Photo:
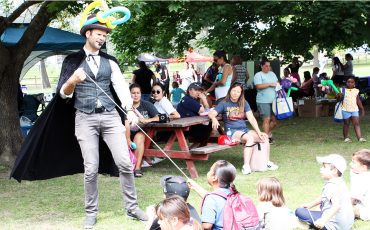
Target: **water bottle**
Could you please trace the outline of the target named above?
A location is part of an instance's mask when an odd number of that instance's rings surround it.
[[[230,129],[231,128],[228,128],[226,134],[231,141],[231,139],[232,133]]]

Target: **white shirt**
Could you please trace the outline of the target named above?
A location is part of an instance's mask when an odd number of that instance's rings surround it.
[[[111,75],[111,81],[119,99],[120,99],[122,108],[132,108],[132,104],[133,104],[130,92],[129,91],[129,87],[119,67],[115,61],[109,60],[112,72]],[[83,49],[84,50],[86,54],[86,58],[85,59],[90,68],[92,72],[95,76],[97,75],[100,64],[101,57],[98,55],[100,51],[92,52],[88,51],[84,46]],[[60,90],[60,95],[63,99],[68,98],[72,98],[73,94],[67,95],[64,94],[64,91],[65,83]],[[101,107],[101,103],[98,99],[97,106],[97,107]],[[89,57],[89,55],[93,55],[93,57]]]
[[[361,202],[357,205],[360,211],[360,218],[364,220],[370,220],[370,172],[366,172],[358,174],[351,172],[350,176],[351,180],[351,198],[355,198]]]
[[[276,207],[271,203],[273,202],[260,202],[257,206],[258,215],[259,217],[260,223],[265,225],[263,229],[274,230],[286,230],[299,228],[299,222],[297,218],[292,211],[285,206],[280,207]]]
[[[171,102],[165,97],[163,97],[160,101],[156,101],[154,104],[155,107],[160,114],[167,114],[167,116],[168,116],[176,110],[173,106]]]

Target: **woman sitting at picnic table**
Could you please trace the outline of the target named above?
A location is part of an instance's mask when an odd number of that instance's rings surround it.
[[[181,118],[188,117],[198,116],[203,113],[210,109],[209,107],[206,96],[203,92],[203,89],[200,83],[194,82],[189,85],[186,94],[187,95],[183,97],[180,102],[177,106],[177,110],[181,116]],[[200,124],[198,125],[191,126],[189,131],[185,134],[193,139],[193,144],[189,147],[190,149],[198,147],[206,146],[212,129],[211,125],[206,125]]]
[[[152,87],[152,94],[153,98],[155,101],[154,105],[160,114],[166,114],[168,118],[172,119],[176,119],[181,117],[180,115],[173,106],[172,104],[167,97],[164,96],[165,90],[164,86],[160,83],[154,83]]]
[[[256,120],[250,108],[249,104],[245,101],[244,96],[244,92],[242,84],[236,82],[230,87],[224,100],[221,101],[214,109],[210,111],[208,115],[212,122],[212,127],[216,130],[219,126],[219,122],[216,118],[218,114],[222,114],[223,119],[225,128],[229,134],[231,139],[238,142],[245,143],[244,154],[244,164],[242,169],[242,173],[246,175],[251,173],[250,162],[253,151],[252,147],[255,143],[262,142],[268,143],[268,137],[266,133],[262,133],[259,128]],[[275,170],[279,167],[270,161],[268,161],[267,168],[271,170]],[[250,130],[247,128],[245,118],[247,118],[254,130]],[[269,156],[266,157],[269,159]]]
[[[152,103],[141,99],[141,90],[140,85],[135,83],[130,85],[130,90],[131,96],[133,100],[133,107],[134,111],[139,118],[139,124],[146,124],[151,122],[155,122],[159,121],[159,114],[157,110]],[[139,130],[136,125],[130,127],[130,132],[131,140],[136,144],[136,148],[135,153],[137,160],[134,171],[134,177],[142,177],[143,175],[141,169],[143,161],[142,162],[144,151],[144,147],[145,137],[144,133]],[[151,160],[148,158],[144,160],[150,164],[152,164]]]

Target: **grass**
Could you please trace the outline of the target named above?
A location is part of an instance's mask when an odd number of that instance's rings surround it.
[[[281,121],[274,134],[276,142],[271,149],[271,159],[280,166],[279,171],[254,173],[247,176],[242,175],[240,171],[242,164],[242,148],[238,147],[211,155],[209,161],[195,162],[200,176],[196,181],[209,190],[206,180],[206,174],[213,162],[219,159],[226,159],[237,167],[238,173],[235,183],[239,191],[251,197],[256,201],[256,183],[261,177],[272,176],[277,177],[283,185],[287,206],[293,209],[319,196],[323,185],[319,172],[319,165],[315,160],[315,156],[333,153],[340,153],[349,161],[353,152],[361,148],[369,148],[369,144],[355,142],[348,144],[343,143],[340,124],[333,123],[331,117],[313,118],[302,118],[296,117],[286,121]],[[0,208],[0,229],[81,229],[84,216],[83,174],[40,181],[24,181],[20,184],[14,180],[8,180],[6,176],[8,169],[0,165]],[[100,175],[99,180],[100,207],[96,229],[143,229],[145,224],[127,219],[123,212],[122,198],[118,179],[106,176]],[[145,176],[136,180],[140,207],[144,208],[160,201],[163,195],[159,182],[160,177],[167,174],[180,175],[174,166],[167,160],[144,171]],[[370,116],[366,116],[362,121],[361,126],[364,136],[370,138]],[[190,195],[189,200],[196,208],[200,207],[200,199],[193,191]],[[370,222],[356,221],[353,229],[369,229]],[[175,160],[180,167],[186,171],[186,166],[183,161]],[[349,174],[347,170],[344,175],[347,185],[349,182]],[[350,136],[355,139],[352,129]]]

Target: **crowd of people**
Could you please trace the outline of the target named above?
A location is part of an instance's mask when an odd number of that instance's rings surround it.
[[[241,170],[243,174],[251,173],[251,159],[253,152],[252,145],[257,142],[273,144],[272,131],[276,125],[276,119],[271,108],[276,93],[275,89],[279,82],[278,78],[271,70],[270,62],[266,60],[262,61],[260,66],[261,70],[255,74],[253,84],[257,91],[256,100],[257,109],[262,121],[263,133],[259,127],[257,121],[246,98],[247,83],[249,75],[245,67],[241,65],[240,56],[234,55],[229,65],[224,51],[215,51],[214,56],[214,62],[207,70],[201,82],[196,81],[194,68],[187,67],[188,74],[183,78],[176,72],[177,80],[173,82],[173,89],[167,99],[172,99],[172,107],[169,101],[160,106],[157,102],[161,100],[165,94],[163,87],[156,83],[152,87],[152,97],[157,105],[158,113],[164,113],[172,118],[197,116],[209,110],[208,115],[211,121],[210,125],[199,125],[191,128],[187,136],[200,141],[189,148],[206,145],[211,130],[218,128],[220,124],[216,116],[221,115],[225,130],[231,140],[244,144],[243,153],[244,163]],[[320,172],[325,184],[321,196],[314,201],[296,209],[295,213],[286,207],[282,185],[276,177],[261,178],[257,185],[258,204],[256,205],[260,222],[257,226],[249,229],[291,229],[312,227],[320,229],[351,229],[355,218],[369,220],[370,206],[370,189],[367,182],[364,187],[358,186],[369,179],[370,155],[370,150],[363,149],[353,154],[351,166],[351,192],[349,192],[342,177],[346,167],[346,162],[342,156],[335,154],[316,159],[322,165]],[[223,229],[223,212],[227,200],[215,193],[231,194],[233,190],[233,184],[236,174],[236,168],[230,163],[219,159],[211,168],[207,175],[207,179],[214,191],[211,194],[192,180],[188,181],[175,177],[167,179],[177,181],[171,188],[182,188],[186,196],[181,196],[182,192],[178,191],[170,195],[164,188],[166,198],[157,205],[152,211],[153,222],[149,221],[149,229]],[[344,86],[345,93],[338,94],[338,100],[343,100],[343,110],[344,118],[343,133],[345,142],[350,142],[348,135],[349,122],[353,123],[359,141],[366,141],[361,135],[358,118],[360,110],[364,115],[364,109],[359,98],[358,92],[355,88],[355,80],[351,71],[342,76],[338,72],[338,68],[344,69],[349,68],[353,69],[350,56],[346,55],[347,62],[345,67],[337,67],[337,57],[333,59],[334,66],[332,79],[340,78],[334,82],[339,86]],[[284,78],[295,79],[294,84],[299,90],[291,92],[294,99],[311,96],[319,97],[328,92],[323,92],[319,86],[321,80],[329,79],[326,73],[319,74],[319,68],[315,67],[312,72],[312,78],[309,71],[305,71],[301,83],[298,70],[302,63],[295,57],[292,62],[284,71]],[[203,199],[200,217],[191,205],[186,202],[189,190],[192,189]],[[268,154],[267,169],[275,171],[279,167],[271,162]],[[187,82],[187,89],[180,88],[180,80]],[[321,205],[319,211],[309,210],[317,205]],[[253,130],[248,129],[245,120],[252,126]],[[162,187],[166,187],[162,180]],[[163,109],[167,107],[172,109]]]
[[[207,180],[214,191],[209,193],[194,181],[171,177],[162,178],[161,182],[166,198],[157,205],[150,216],[139,208],[134,178],[143,176],[142,168],[145,164],[149,166],[161,160],[144,157],[144,134],[136,124],[144,125],[150,122],[168,122],[169,120],[206,114],[210,119],[210,124],[193,126],[186,134],[193,143],[190,149],[207,145],[212,130],[221,126],[216,116],[221,115],[228,138],[243,145],[243,165],[241,170],[244,175],[252,173],[253,144],[262,143],[267,144],[267,150],[263,152],[267,170],[277,170],[278,166],[269,160],[269,148],[273,141],[272,132],[276,125],[276,118],[272,111],[272,105],[279,82],[267,59],[260,63],[261,70],[255,74],[253,84],[257,92],[255,105],[263,122],[263,133],[260,129],[245,92],[249,75],[246,68],[242,66],[240,56],[234,55],[230,64],[225,51],[218,50],[213,54],[214,62],[204,76],[202,84],[199,74],[189,62],[184,72],[174,74],[175,80],[171,94],[169,89],[170,83],[169,72],[166,66],[156,61],[154,72],[148,68],[144,62],[139,62],[139,69],[133,72],[132,84],[129,86],[125,81],[116,59],[100,50],[112,28],[103,23],[82,24],[80,34],[86,38],[85,46],[81,50],[66,57],[63,63],[55,99],[47,112],[57,111],[64,114],[61,123],[56,118],[49,122],[38,120],[39,124],[44,123],[44,128],[49,130],[52,122],[62,124],[57,131],[65,131],[69,134],[58,136],[61,145],[74,145],[73,140],[79,144],[76,155],[63,152],[64,162],[73,163],[82,161],[71,157],[82,154],[84,175],[85,213],[84,228],[93,228],[97,221],[98,207],[98,176],[100,160],[100,139],[105,142],[117,167],[126,213],[129,218],[145,221],[151,216],[154,221],[150,222],[151,229],[222,229],[231,221],[223,218],[225,207],[229,202],[229,196],[238,194],[234,184],[236,169],[232,164],[224,160],[219,160],[214,163],[207,174]],[[264,178],[259,181],[257,187],[259,202],[257,206],[258,214],[258,222],[246,227],[250,229],[282,229],[300,226],[299,220],[317,228],[328,229],[348,229],[352,226],[354,217],[370,220],[370,191],[369,184],[370,150],[363,149],[353,154],[351,166],[351,195],[347,190],[342,177],[346,167],[346,163],[342,156],[333,154],[316,160],[323,165],[319,170],[325,182],[320,198],[297,209],[294,216],[285,205],[282,186],[277,178]],[[343,66],[338,59],[334,58],[333,78],[339,85],[346,81],[346,89],[338,96],[343,99],[343,114],[345,121],[343,130],[345,141],[349,142],[348,132],[349,120],[354,124],[358,141],[366,141],[361,135],[358,120],[358,110],[364,108],[359,104],[358,93],[354,88],[351,57],[346,55],[347,63]],[[51,156],[55,151],[44,154],[46,140],[35,131],[31,133],[27,140],[34,140],[32,148],[24,149],[19,156],[29,163],[15,165],[11,176],[20,180],[31,171],[35,177],[27,179],[45,179],[79,172],[79,169],[68,168],[71,164],[58,164],[57,172],[49,177],[43,175],[37,178],[37,174],[45,163],[50,170],[50,162],[42,162],[43,158],[37,156]],[[309,79],[309,74],[305,74],[305,80],[301,85],[298,71],[302,63],[295,57],[286,70],[297,82],[304,93],[308,84],[316,85],[313,79]],[[191,188],[203,199],[200,215],[186,202]],[[157,133],[156,139],[168,139],[168,132]],[[129,147],[133,150],[137,160],[133,168]],[[116,107],[118,103],[126,111],[123,119]],[[308,209],[320,204],[320,211],[312,211]],[[245,119],[247,119],[254,130],[247,128]],[[22,171],[22,176],[17,176],[17,170]],[[318,72],[315,68],[313,75],[317,77]],[[96,16],[88,15],[87,20]],[[56,157],[48,157],[52,162]],[[69,139],[73,134],[76,139]],[[42,146],[39,152],[37,146]],[[248,206],[253,209],[254,205]],[[70,126],[68,130],[63,129]]]
[[[320,171],[324,184],[321,194],[314,201],[301,205],[294,212],[286,206],[282,183],[275,177],[269,177],[261,178],[256,185],[257,197],[256,205],[248,206],[252,214],[255,207],[260,221],[247,229],[308,229],[309,227],[317,229],[351,229],[356,218],[366,221],[370,221],[370,186],[369,182],[370,176],[370,149],[363,149],[353,153],[350,165],[350,189],[348,189],[343,177],[347,167],[347,163],[341,155],[333,154],[316,158],[318,163],[321,164]],[[236,169],[232,164],[224,160],[218,160],[212,166],[207,174],[207,180],[213,191],[208,191],[192,180],[187,181],[181,177],[175,176],[165,176],[161,178],[161,184],[166,198],[157,205],[155,209],[149,209],[150,216],[147,229],[161,229],[165,230],[180,229],[228,229],[233,222],[224,217],[224,213],[229,207],[227,195],[238,193],[235,187]],[[197,213],[193,206],[187,202],[190,190],[194,190],[202,199],[201,216]],[[245,219],[252,218],[246,211]],[[311,210],[314,206],[319,206],[319,210]]]

